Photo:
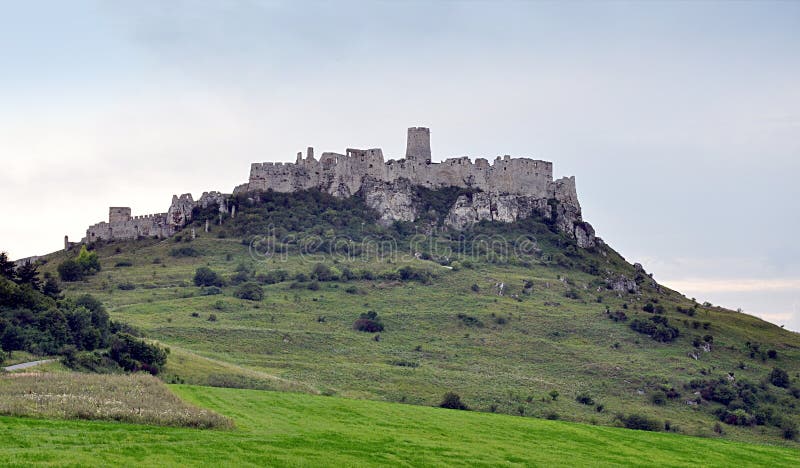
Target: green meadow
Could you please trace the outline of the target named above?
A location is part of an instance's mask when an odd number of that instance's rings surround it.
[[[74,421],[0,417],[3,462],[4,466],[52,465],[97,466],[101,465],[138,466],[385,466],[389,465],[426,466],[439,465],[502,466],[792,466],[798,462],[798,452],[792,449],[676,435],[511,416],[293,393],[177,385],[170,388],[189,403],[208,408],[234,419],[237,428],[230,430],[202,430],[91,421]]]

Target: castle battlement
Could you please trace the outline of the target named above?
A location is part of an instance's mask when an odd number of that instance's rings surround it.
[[[406,179],[413,184],[435,189],[450,186],[470,188],[486,192],[531,196],[545,198],[552,195],[555,189],[552,162],[527,158],[513,158],[509,155],[498,156],[490,163],[487,158],[477,158],[474,162],[467,156],[448,158],[442,163],[431,162],[430,129],[423,127],[412,127],[408,129],[406,154],[404,159],[384,161],[383,151],[379,148],[363,149],[347,148],[344,154],[325,152],[318,162],[313,157],[313,148],[308,147],[308,155],[304,160],[299,152],[296,163],[252,163],[248,183],[236,188],[235,193],[273,190],[281,192],[290,192],[315,188],[343,197],[352,196],[360,190],[365,179],[391,183],[401,179]]]
[[[497,156],[492,160],[478,157],[473,162],[468,156],[452,157],[438,163],[431,160],[430,130],[425,127],[408,128],[405,158],[385,160],[382,148],[346,148],[344,154],[324,151],[318,161],[314,156],[314,147],[307,147],[305,159],[302,152],[297,153],[295,163],[281,162],[251,163],[248,182],[234,188],[234,195],[262,191],[291,192],[313,189],[324,191],[338,197],[362,196],[368,205],[379,213],[381,222],[414,221],[418,216],[419,200],[415,199],[414,185],[434,189],[453,187],[472,189],[472,196],[460,196],[446,216],[446,225],[460,229],[485,219],[508,222],[527,217],[536,212],[546,217],[555,216],[558,228],[576,238],[580,246],[594,246],[593,229],[581,220],[574,176],[553,180],[553,163],[531,158],[515,158],[510,155]],[[141,237],[169,237],[191,220],[193,209],[217,205],[221,213],[228,212],[228,198],[219,192],[205,192],[197,202],[190,194],[174,195],[167,213],[132,216],[130,207],[110,207],[108,221],[89,226],[85,240],[112,239],[129,239]],[[552,209],[550,201],[556,201],[557,210]],[[235,204],[229,213],[233,217]]]

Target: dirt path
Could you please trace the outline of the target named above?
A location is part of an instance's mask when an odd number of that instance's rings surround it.
[[[6,367],[2,368],[7,371],[12,371],[24,369],[35,366],[55,361],[54,359],[49,359],[47,360],[42,360],[27,362]]]

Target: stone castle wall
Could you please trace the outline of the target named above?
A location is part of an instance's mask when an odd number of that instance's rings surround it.
[[[313,148],[309,147],[305,155],[298,153],[295,163],[252,163],[248,182],[238,186],[233,190],[234,195],[262,191],[293,192],[317,188],[338,197],[362,196],[368,205],[379,213],[381,222],[388,224],[395,221],[415,221],[419,215],[420,203],[413,187],[421,186],[433,189],[458,187],[476,190],[473,195],[460,197],[443,217],[445,225],[457,229],[463,229],[483,220],[509,222],[539,214],[553,221],[560,230],[575,238],[581,247],[591,247],[594,243],[594,232],[590,225],[582,221],[574,177],[565,177],[554,181],[552,162],[527,158],[497,157],[490,163],[488,159],[478,158],[473,162],[467,157],[450,158],[440,163],[431,162],[430,132],[428,128],[414,127],[408,129],[405,159],[385,161],[382,149],[346,149],[345,154],[325,152],[316,160]],[[226,196],[218,192],[206,192],[196,202],[190,194],[174,195],[167,213],[132,217],[130,207],[110,207],[108,221],[89,226],[84,241],[119,239],[134,239],[140,237],[168,237],[190,222],[194,207],[205,208],[212,204],[218,205],[221,213],[228,210]]]
[[[564,182],[554,183],[552,162],[525,158],[497,157],[491,164],[487,159],[479,158],[473,162],[467,157],[451,158],[439,163],[431,163],[430,136],[428,128],[415,127],[408,130],[406,159],[385,161],[381,149],[358,150],[349,148],[344,155],[336,153],[324,153],[319,161],[315,159],[311,147],[304,159],[300,153],[295,163],[276,163],[268,162],[252,164],[248,182],[236,188],[235,193],[272,190],[286,192],[316,188],[338,196],[347,197],[356,194],[361,188],[365,177],[390,183],[405,178],[413,184],[435,189],[450,186],[472,188],[486,192],[547,198],[552,196],[559,185],[569,185]]]
[[[164,213],[132,216],[130,207],[109,207],[109,221],[102,221],[89,227],[86,232],[86,236],[82,239],[83,243],[101,240],[128,240],[151,237],[160,238],[170,237],[178,230],[191,221],[192,212],[195,207],[206,208],[211,205],[215,204],[219,206],[220,212],[227,212],[227,197],[219,192],[204,192],[200,199],[195,202],[190,194],[174,195],[168,211]]]

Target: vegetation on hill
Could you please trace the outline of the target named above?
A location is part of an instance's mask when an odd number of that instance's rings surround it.
[[[129,371],[145,370],[155,375],[165,365],[167,350],[130,335],[134,330],[119,322],[112,321],[102,303],[88,293],[62,299],[60,288],[51,275],[43,284],[38,277],[37,267],[27,264],[15,270],[3,268],[3,274],[0,278],[0,363],[7,352],[24,351],[38,355],[62,355],[66,366],[111,371],[122,369]]]
[[[233,428],[233,421],[210,410],[185,403],[168,389],[161,381],[147,374],[117,375],[107,375],[61,372],[43,373],[9,374],[0,377],[0,414],[14,416],[30,416],[42,418],[107,420],[143,424],[200,428]]]
[[[195,211],[195,238],[185,231],[170,239],[95,244],[88,250],[97,253],[102,269],[97,275],[66,285],[68,298],[90,293],[107,305],[113,318],[132,324],[152,338],[212,360],[271,375],[326,394],[438,406],[447,392],[459,394],[461,403],[473,410],[719,437],[787,443],[798,421],[800,350],[798,335],[747,315],[695,302],[657,284],[642,268],[629,264],[604,242],[592,249],[581,249],[546,220],[535,217],[510,224],[480,223],[466,233],[444,229],[439,216],[383,227],[359,198],[340,199],[314,191],[291,194],[266,193],[235,198],[236,218],[221,217],[216,207]],[[178,382],[190,374],[176,364],[163,378]],[[55,253],[42,268],[48,271],[72,254]],[[713,395],[716,388],[736,395],[724,400]],[[226,384],[247,387],[250,381],[236,378]],[[379,318],[380,328],[359,321]]]
[[[179,396],[197,406],[206,407],[235,421],[237,429],[204,431],[175,427],[153,427],[108,422],[48,420],[0,417],[1,457],[9,465],[52,464],[64,465],[235,466],[384,466],[403,464],[413,466],[465,465],[474,466],[518,465],[523,466],[740,466],[757,467],[794,466],[797,460],[797,450],[785,448],[666,434],[464,411],[290,393],[173,385],[172,390]]]

